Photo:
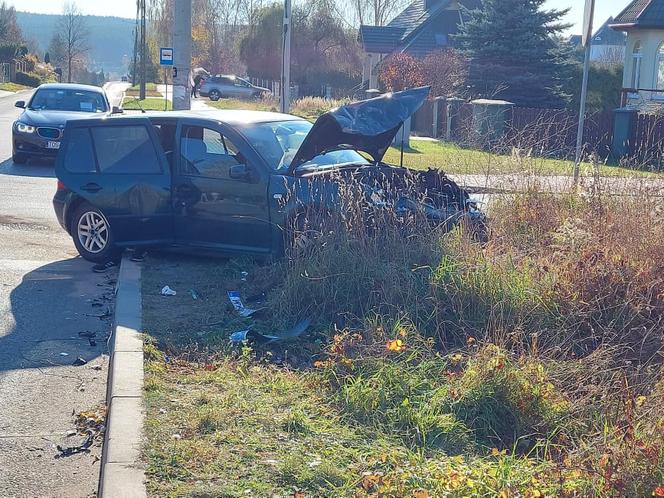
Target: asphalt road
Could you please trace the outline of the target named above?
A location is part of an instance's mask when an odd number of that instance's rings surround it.
[[[111,324],[108,314],[112,307],[115,274],[98,275],[91,272],[91,265],[78,257],[71,240],[57,223],[51,204],[56,185],[52,164],[14,165],[11,159],[11,125],[21,111],[13,106],[16,100],[29,98],[29,93],[0,97],[0,237],[0,497],[86,497],[95,495],[98,483],[101,451],[101,436],[85,451],[66,456],[59,450],[80,446],[88,438],[84,433],[71,434],[76,429],[74,414],[104,407],[108,361],[107,340]],[[126,85],[117,84],[110,87],[117,101]],[[95,340],[79,336],[81,332],[95,333]],[[74,367],[73,362],[79,357],[87,362],[83,365]]]

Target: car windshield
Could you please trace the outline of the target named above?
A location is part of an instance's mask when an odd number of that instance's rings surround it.
[[[271,167],[277,171],[288,170],[296,154],[313,125],[309,121],[302,120],[300,121],[283,121],[257,124],[246,128],[243,131],[248,140]],[[353,150],[335,150],[320,155],[301,165],[300,168],[336,167],[346,165],[365,165],[369,164],[367,160],[357,152]]]
[[[103,94],[91,91],[67,89],[50,88],[37,90],[30,103],[29,108],[33,110],[41,110],[64,111],[77,112],[100,113],[107,112],[107,104]]]

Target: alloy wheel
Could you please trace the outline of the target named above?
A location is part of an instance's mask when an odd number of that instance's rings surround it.
[[[108,224],[103,216],[99,213],[92,211],[88,211],[79,218],[77,229],[78,240],[85,250],[93,254],[97,254],[103,251],[108,244],[109,236],[109,231]]]

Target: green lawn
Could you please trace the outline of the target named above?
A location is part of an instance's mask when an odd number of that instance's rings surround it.
[[[7,83],[0,83],[0,90],[2,91],[15,92],[31,89],[31,87],[15,83],[9,82],[5,82]]]
[[[541,175],[573,175],[573,165],[572,161],[534,157],[515,157],[478,150],[463,148],[457,145],[440,141],[411,140],[411,148],[404,152],[404,165],[416,169],[438,168],[452,174],[488,174],[531,173]],[[246,101],[234,99],[221,99],[216,102],[205,102],[216,109],[244,109],[262,111],[278,111],[278,104],[271,101],[256,100]],[[303,99],[293,103],[292,113],[312,121],[327,110],[317,99]],[[652,173],[608,165],[600,165],[601,176],[648,176]],[[385,156],[385,162],[392,164],[400,164],[400,150],[392,147]],[[584,162],[581,167],[583,173],[592,174],[592,165]],[[335,107],[343,102],[331,102],[328,107]],[[311,100],[315,100],[317,105],[311,105]]]
[[[149,91],[156,91],[158,85],[155,83],[146,83],[146,90]],[[139,91],[140,90],[140,86],[141,85],[137,84],[135,85],[130,87],[129,90],[135,91]]]
[[[157,83],[146,83],[146,97],[159,97],[163,95],[157,90]],[[126,90],[126,95],[128,96],[135,97],[139,96],[140,92],[140,85],[135,85]]]
[[[206,104],[214,108],[222,110],[235,110],[240,109],[244,110],[267,111],[271,111],[278,112],[278,103],[256,99],[256,100],[223,99],[213,102],[206,98],[202,98],[205,100]]]
[[[124,110],[136,110],[157,111],[172,110],[172,102],[168,101],[167,103],[167,107],[165,110],[165,100],[162,98],[147,98],[143,101],[133,97],[126,97],[123,102],[122,106]]]
[[[483,174],[532,173],[542,175],[571,175],[573,171],[573,162],[564,160],[550,159],[535,157],[520,158],[471,149],[467,149],[451,143],[439,141],[411,140],[411,148],[404,152],[404,165],[416,169],[438,168],[452,174]],[[600,165],[600,172],[601,176],[646,176],[653,173],[643,172],[616,166]],[[385,162],[392,164],[400,164],[400,150],[393,147],[385,155]],[[582,173],[592,174],[592,165],[584,162],[581,166]]]

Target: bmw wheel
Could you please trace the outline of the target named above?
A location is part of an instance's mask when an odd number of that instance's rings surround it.
[[[114,239],[111,227],[105,216],[97,209],[87,204],[83,204],[76,210],[72,219],[71,232],[76,248],[81,256],[87,260],[96,263],[104,263],[113,259],[117,256],[118,251],[114,244]]]
[[[213,90],[209,93],[209,97],[211,101],[218,101],[221,97],[221,95],[219,91],[217,90]]]

